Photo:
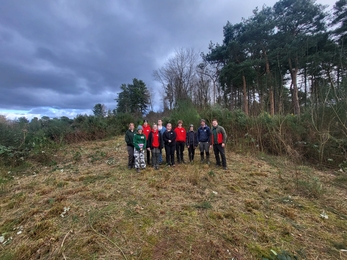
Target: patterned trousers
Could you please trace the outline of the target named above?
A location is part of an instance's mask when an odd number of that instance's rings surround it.
[[[145,159],[144,151],[142,151],[134,149],[135,164],[135,168],[137,169],[146,168],[146,164]]]

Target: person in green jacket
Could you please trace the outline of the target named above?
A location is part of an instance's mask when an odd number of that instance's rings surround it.
[[[129,125],[129,129],[126,131],[125,136],[125,141],[127,145],[128,159],[128,167],[129,169],[134,168],[134,147],[133,142],[135,131],[134,123],[130,123]]]
[[[141,125],[140,124],[137,128],[137,132],[134,136],[133,141],[134,147],[135,167],[136,171],[140,173],[140,169],[142,169],[146,168],[146,165],[144,152],[146,149],[146,141],[147,143],[146,137],[143,133],[143,129]]]

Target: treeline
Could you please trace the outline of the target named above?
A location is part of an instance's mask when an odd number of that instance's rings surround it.
[[[323,6],[311,0],[280,0],[272,7],[263,6],[261,10],[255,9],[252,16],[235,24],[228,23],[223,27],[224,38],[222,43],[210,43],[208,52],[201,54],[202,59],[192,50],[178,50],[174,57],[170,58],[164,66],[154,72],[154,76],[163,86],[164,107],[170,109],[174,108],[177,101],[183,98],[190,98],[196,106],[201,107],[211,104],[218,104],[231,110],[240,109],[247,115],[255,116],[265,111],[271,115],[292,113],[298,115],[305,111],[315,108],[319,110],[319,106],[334,105],[346,100],[347,28],[347,5],[346,0],[338,0],[332,10],[328,10]]]

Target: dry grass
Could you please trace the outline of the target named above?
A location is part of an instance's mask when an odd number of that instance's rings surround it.
[[[347,249],[347,211],[346,194],[347,178],[345,173],[320,172],[308,167],[294,165],[283,158],[266,156],[252,157],[228,152],[228,170],[197,164],[178,165],[174,168],[161,167],[158,171],[148,168],[139,174],[126,168],[127,155],[122,136],[115,140],[92,142],[69,146],[50,156],[55,161],[49,165],[31,162],[26,170],[0,168],[0,233],[7,242],[0,244],[0,259],[259,259],[263,258],[278,259],[271,250],[278,252],[287,251],[281,255],[295,256],[299,259],[347,259],[347,253],[340,249]],[[320,216],[323,211],[329,216],[327,220]]]

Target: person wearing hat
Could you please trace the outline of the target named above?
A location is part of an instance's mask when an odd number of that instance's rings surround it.
[[[206,124],[205,120],[201,118],[201,122],[200,126],[197,131],[197,135],[199,146],[201,159],[201,163],[205,162],[204,161],[204,155],[206,152],[206,161],[209,165],[210,161],[210,152],[209,154],[210,142],[211,131],[210,129]]]
[[[134,147],[133,142],[135,131],[134,127],[134,123],[130,123],[129,126],[128,130],[126,132],[125,137],[125,141],[127,145],[128,159],[128,168],[130,169],[134,167]]]
[[[186,144],[186,131],[184,127],[183,129],[183,122],[182,120],[178,120],[177,126],[174,130],[174,131],[176,134],[176,151],[177,159],[178,163],[185,163],[183,156],[185,144]]]
[[[143,133],[146,137],[146,140],[148,140],[148,137],[151,131],[151,127],[148,123],[148,120],[145,119],[143,125],[142,124],[143,129]],[[146,153],[147,160],[147,164],[150,165],[151,159],[150,160],[151,156],[151,152],[147,150],[147,155]]]
[[[194,161],[195,150],[198,145],[197,134],[194,130],[194,128],[193,124],[190,124],[190,127],[188,133],[187,131],[186,139],[186,143],[188,150],[189,157],[189,161],[192,162]]]
[[[135,167],[135,168],[137,172],[140,172],[140,169],[142,169],[146,168],[145,156],[144,155],[144,150],[146,150],[146,137],[143,133],[143,128],[140,124],[137,128],[137,132],[134,136],[133,142],[134,146]]]

